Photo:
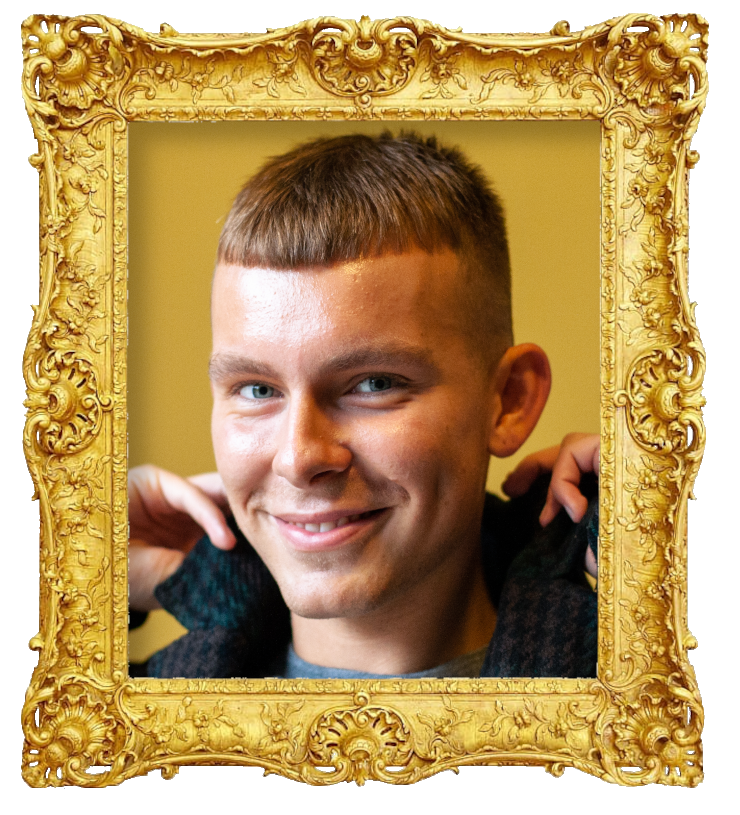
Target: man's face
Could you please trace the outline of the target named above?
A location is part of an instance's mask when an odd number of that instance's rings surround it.
[[[416,251],[310,270],[286,271],[220,265],[215,273],[212,302],[213,348],[211,375],[214,402],[212,429],[217,464],[237,523],[273,574],[291,611],[303,617],[357,617],[390,607],[397,598],[410,596],[445,569],[456,569],[476,556],[488,458],[488,441],[494,410],[491,377],[461,327],[458,259],[450,252],[432,255]]]

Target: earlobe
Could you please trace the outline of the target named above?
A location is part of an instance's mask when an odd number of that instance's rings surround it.
[[[551,372],[547,355],[539,346],[529,343],[510,347],[503,355],[494,374],[492,423],[489,441],[489,451],[493,456],[504,457],[511,455],[518,450],[534,429],[547,401],[551,384]]]

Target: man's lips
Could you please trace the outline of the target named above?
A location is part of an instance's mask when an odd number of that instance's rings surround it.
[[[273,515],[279,529],[292,545],[302,551],[314,551],[334,548],[345,543],[359,532],[372,525],[378,517],[386,513],[388,507],[360,512],[353,512],[347,509],[323,513],[299,514],[288,514]]]
[[[350,509],[319,513],[288,514],[275,514],[277,519],[304,529],[311,532],[325,532],[337,527],[369,516],[382,510],[379,509],[371,510],[354,510]]]

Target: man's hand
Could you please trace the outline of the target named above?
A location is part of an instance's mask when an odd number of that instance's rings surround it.
[[[599,436],[595,434],[573,433],[565,436],[561,445],[539,451],[524,458],[512,473],[508,475],[502,486],[503,491],[512,498],[524,494],[538,476],[543,473],[553,471],[545,505],[540,516],[540,524],[544,526],[551,522],[562,507],[574,522],[580,521],[586,512],[588,502],[579,489],[580,477],[586,473],[599,473]]]
[[[546,502],[539,519],[541,525],[546,526],[555,518],[562,506],[574,522],[581,521],[589,503],[579,489],[581,475],[591,472],[599,474],[599,436],[595,434],[572,433],[565,436],[561,445],[539,451],[524,458],[512,473],[508,475],[502,486],[503,491],[512,498],[524,494],[538,476],[543,473],[552,471]],[[591,550],[587,547],[584,566],[587,572],[593,577],[597,577],[597,562]]]
[[[145,611],[160,607],[154,595],[155,587],[176,571],[187,553],[206,532],[216,547],[226,550],[233,548],[236,540],[226,521],[228,506],[220,476],[216,473],[206,473],[186,479],[151,465],[144,465],[130,470],[128,476],[130,545],[129,550],[129,576],[130,606],[136,610]]]

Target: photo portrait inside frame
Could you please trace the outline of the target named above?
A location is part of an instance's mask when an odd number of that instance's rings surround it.
[[[253,766],[316,786],[344,781],[410,783],[462,765],[537,765],[558,776],[570,766],[615,783],[697,785],[702,779],[703,706],[688,652],[697,645],[687,626],[687,505],[705,444],[702,385],[706,359],[688,293],[688,175],[699,159],[690,144],[706,101],[708,26],[700,15],[630,15],[572,32],[564,20],[542,34],[468,34],[409,17],[389,20],[318,18],[261,34],[181,34],[165,23],[156,34],[104,16],[33,15],[23,22],[23,94],[39,151],[30,159],[40,178],[40,292],[23,361],[28,394],[24,449],[40,506],[40,624],[30,646],[40,654],[23,705],[23,777],[31,786],[107,786],[156,770],[171,778],[183,764]],[[355,569],[346,569],[354,596],[335,581],[286,582],[270,539],[252,532],[269,516],[295,540],[344,530],[319,507],[249,504],[276,473],[331,451],[331,467],[301,476],[344,473],[350,450],[388,488],[388,502],[362,508],[346,522],[380,529],[385,519],[419,519],[403,541],[446,542],[470,472],[477,480],[482,544],[487,506],[523,506],[482,497],[485,479],[492,494],[521,456],[558,442],[566,432],[599,430],[600,450],[587,467],[599,475],[587,513],[563,539],[567,567],[589,599],[591,664],[587,670],[513,668],[476,672],[431,674],[398,664],[346,665],[306,652],[303,621],[347,620],[325,609],[367,595]],[[251,255],[232,243],[211,281],[218,238],[234,196],[264,160],[318,137],[400,145],[416,154],[431,135],[483,168],[506,210],[513,277],[513,335],[490,381],[490,345],[472,341],[497,325],[484,319],[489,281],[445,252],[406,252],[383,255],[363,250],[297,271],[291,255]],[[140,584],[134,555],[145,523],[171,518],[163,479],[155,477],[165,503],[142,503],[141,479],[164,471],[181,486],[192,476],[211,509],[228,491],[237,531],[220,518],[221,548],[202,540],[150,594],[156,600],[170,580],[184,584],[191,614],[155,634],[131,612]],[[260,654],[260,649],[223,648],[224,635],[264,633],[276,621],[287,666],[291,647],[306,664],[363,672],[350,677],[202,662],[186,671],[161,657],[199,639],[202,656]],[[549,614],[548,580],[561,581],[563,565],[542,544],[535,512],[528,512],[533,544],[511,560],[520,581],[497,608],[492,647],[508,607],[538,608],[553,632],[574,614]],[[446,398],[398,429],[394,445],[374,444],[374,433],[343,436],[340,418],[411,414],[431,392]],[[448,242],[473,259],[482,245],[501,252],[500,218],[490,234],[465,223],[468,210],[441,194],[442,208],[461,231]],[[275,471],[263,467],[278,435],[244,443],[252,418],[281,417],[285,405],[301,407],[283,435],[306,443],[285,448]],[[302,606],[291,619],[265,613],[262,589],[279,597],[297,587],[328,605]],[[431,559],[393,571],[380,557],[362,576],[375,588],[392,573],[406,586]],[[565,654],[554,637],[545,648],[509,636],[505,654],[523,657]],[[210,562],[217,603],[185,568],[195,552]],[[427,514],[394,513],[401,486],[409,497],[440,495]],[[211,481],[207,365],[215,397],[214,450],[224,489]],[[417,654],[431,643],[388,617],[384,631],[406,636]],[[256,583],[234,580],[233,558],[240,545]],[[593,537],[598,534],[598,591],[585,577]],[[463,540],[473,563],[479,516],[470,511]],[[554,419],[522,444],[541,408]],[[337,351],[337,325],[363,342]],[[214,352],[209,361],[208,300],[213,297]],[[337,637],[318,639],[312,622],[313,645],[345,647]],[[489,473],[488,452],[504,457],[503,471]],[[480,436],[476,457],[465,459],[470,434]],[[344,576],[328,548],[325,572]],[[228,218],[241,219],[251,200],[247,194]],[[382,136],[385,129],[419,131],[418,136]],[[475,590],[488,591],[480,561]],[[365,339],[385,336],[380,354]],[[305,331],[309,314],[324,331]],[[543,404],[551,366],[554,392]],[[433,524],[444,508],[444,536]],[[343,210],[326,223],[342,227]]]
[[[129,468],[150,464],[183,477],[216,470],[211,437],[212,397],[207,376],[212,344],[210,315],[211,285],[219,235],[232,201],[245,182],[269,159],[317,138],[333,138],[353,134],[414,133],[423,138],[435,137],[441,146],[458,148],[472,164],[479,166],[503,204],[511,264],[514,343],[534,342],[546,351],[552,371],[552,385],[545,409],[526,443],[509,458],[491,458],[486,490],[505,497],[500,486],[509,472],[528,454],[558,444],[567,433],[599,433],[599,128],[596,122],[517,122],[401,122],[235,122],[214,124],[134,123],[129,127],[129,287],[128,404]],[[148,615],[134,614],[130,642],[132,671],[189,630],[171,614],[159,608]],[[465,399],[465,382],[460,382],[461,398]],[[216,591],[211,602],[217,605],[221,597]],[[182,612],[185,623],[193,618]]]

